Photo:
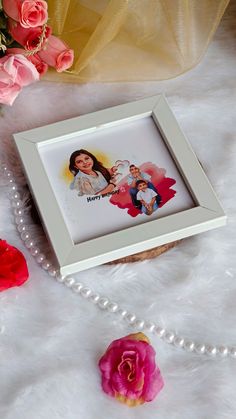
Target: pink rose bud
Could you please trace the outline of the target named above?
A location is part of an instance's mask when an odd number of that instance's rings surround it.
[[[42,0],[2,0],[3,9],[6,14],[13,19],[18,22],[25,28],[41,26],[47,22],[48,18],[47,6],[47,2]]]
[[[74,58],[74,54],[73,50],[68,47],[64,42],[55,36],[50,35],[42,50],[38,53],[42,60],[50,66],[55,68],[58,72],[62,72],[69,68],[73,63]]]
[[[36,68],[38,72],[41,77],[46,73],[48,69],[48,65],[42,61],[38,54],[27,55],[27,51],[23,49],[19,48],[11,48],[6,51],[6,53],[7,55],[12,54],[21,54],[25,56]]]
[[[155,352],[148,339],[143,333],[135,333],[114,341],[110,344],[105,353],[99,361],[99,366],[102,376],[102,387],[104,392],[124,403],[130,406],[136,406],[153,400],[163,387],[164,383],[160,371],[155,362]]]
[[[39,79],[39,74],[34,65],[29,61],[24,56],[19,54],[15,55],[10,54],[0,58],[0,103],[3,104],[12,105],[15,99],[18,95],[22,89],[22,87],[28,85],[33,82]]]
[[[17,22],[11,19],[9,19],[8,26],[9,31],[14,40],[18,42],[20,45],[24,46],[25,49],[30,50],[37,48],[40,44],[41,48],[42,48],[47,38],[51,35],[52,31],[52,29],[48,26],[45,27],[45,29],[41,26],[34,28],[24,28]]]

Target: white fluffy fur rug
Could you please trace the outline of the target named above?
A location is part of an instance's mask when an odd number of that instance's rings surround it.
[[[235,28],[236,4],[233,0],[204,59],[195,69],[173,80],[152,83],[64,85],[43,82],[25,89],[12,108],[4,108],[0,121],[1,129],[1,149],[3,153],[3,139],[10,141],[12,133],[147,96],[164,92],[182,128],[190,140],[212,183],[228,216],[228,226],[184,240],[179,246],[154,260],[130,265],[98,267],[78,275],[80,279],[139,315],[161,323],[165,326],[190,338],[215,344],[225,343],[236,345],[235,317],[236,313],[236,262],[235,253],[236,231],[236,181],[235,164],[236,158],[235,121],[236,33]],[[0,293],[0,419],[7,419],[121,419],[234,419],[236,415],[236,359],[217,360],[186,353],[169,346],[154,336],[150,336],[157,353],[157,360],[165,381],[165,387],[154,402],[132,409],[111,399],[101,391],[97,361],[111,340],[126,335],[133,330],[115,316],[99,310],[47,276],[39,267],[23,246],[19,236],[15,229],[6,194],[6,189],[3,184],[0,188],[0,223],[1,237],[21,249],[26,256],[30,272],[30,279],[23,287]]]

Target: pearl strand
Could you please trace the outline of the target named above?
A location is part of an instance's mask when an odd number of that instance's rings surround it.
[[[178,334],[164,328],[160,325],[137,317],[135,313],[131,313],[119,306],[119,304],[111,300],[107,297],[98,294],[89,287],[78,281],[71,276],[64,277],[60,275],[58,270],[47,259],[45,254],[41,252],[40,248],[36,244],[28,229],[24,206],[18,186],[11,171],[8,169],[7,165],[3,165],[3,171],[10,187],[9,198],[14,212],[16,226],[23,242],[37,262],[51,277],[68,287],[75,293],[100,308],[114,314],[119,317],[131,326],[140,331],[145,330],[156,335],[166,343],[180,349],[201,355],[206,355],[215,358],[216,356],[221,358],[230,357],[236,359],[236,347],[224,345],[217,346],[198,343],[192,340],[186,339]]]

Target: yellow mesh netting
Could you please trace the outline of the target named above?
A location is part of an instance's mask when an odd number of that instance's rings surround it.
[[[48,0],[50,24],[53,28],[53,32],[73,48],[75,52],[74,66],[66,73],[58,74],[54,71],[47,73],[46,79],[76,82],[95,81],[124,81],[147,80],[160,80],[174,77],[188,70],[199,62],[207,47],[230,0],[70,0]]]

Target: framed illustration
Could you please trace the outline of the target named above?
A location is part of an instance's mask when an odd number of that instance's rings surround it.
[[[30,189],[34,198],[45,230],[53,248],[58,262],[61,274],[66,275],[139,252],[225,224],[226,216],[197,158],[179,126],[165,98],[160,95],[140,100],[20,133],[13,135],[27,176]]]

